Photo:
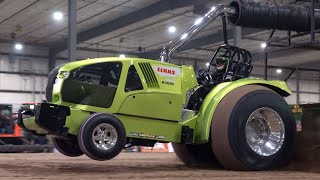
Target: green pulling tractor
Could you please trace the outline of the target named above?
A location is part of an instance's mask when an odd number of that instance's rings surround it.
[[[23,112],[20,113],[19,124],[25,129],[34,133],[51,135],[56,149],[66,156],[76,157],[84,154],[95,160],[108,160],[114,158],[125,148],[133,145],[152,146],[157,142],[172,142],[175,152],[181,161],[188,165],[208,165],[218,163],[227,169],[238,170],[266,170],[285,166],[291,160],[296,130],[296,123],[290,108],[283,97],[289,96],[291,92],[284,81],[269,81],[249,77],[252,67],[250,54],[247,50],[228,45],[223,45],[218,48],[211,60],[208,69],[200,70],[199,75],[195,74],[193,67],[187,65],[179,66],[168,63],[171,55],[183,45],[195,34],[219,16],[224,15],[232,17],[240,13],[238,7],[219,5],[214,7],[201,19],[175,40],[170,42],[162,51],[160,61],[137,58],[124,58],[110,57],[71,62],[56,68],[49,74],[46,97],[49,103],[38,104],[35,109],[35,118],[23,118]]]

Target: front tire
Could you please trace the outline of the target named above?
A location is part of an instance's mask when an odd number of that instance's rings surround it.
[[[62,154],[66,156],[73,157],[77,157],[83,155],[83,153],[80,149],[77,142],[71,141],[72,140],[67,140],[56,138],[52,138],[53,144],[55,148],[56,149]]]
[[[102,161],[112,159],[120,153],[124,147],[126,142],[126,134],[125,129],[121,121],[114,116],[109,114],[101,113],[95,113],[90,115],[86,121],[84,121],[79,130],[78,139],[79,145],[81,150],[89,157],[93,159]]]
[[[287,165],[292,157],[295,133],[296,130],[295,121],[288,105],[282,97],[269,89],[258,85],[249,85],[237,88],[225,96],[218,106],[215,112],[212,123],[211,128],[212,148],[218,160],[226,169],[239,170],[267,170],[281,167]]]

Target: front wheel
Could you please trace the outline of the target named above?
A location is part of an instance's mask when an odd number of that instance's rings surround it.
[[[77,142],[69,140],[61,139],[57,138],[53,138],[52,140],[55,148],[56,149],[62,154],[66,156],[73,157],[77,157],[83,155],[83,153],[80,149]]]
[[[109,114],[101,113],[95,113],[90,115],[86,121],[84,121],[79,130],[78,139],[79,145],[81,150],[89,157],[95,160],[101,160],[99,161],[107,160],[111,159],[118,155],[124,147],[126,142],[126,134],[125,129],[123,125],[120,120],[119,120],[114,116]]]
[[[240,170],[267,170],[281,167],[287,165],[291,158],[293,151],[294,140],[296,128],[295,121],[288,105],[281,96],[269,89],[261,86],[253,85],[240,87],[226,95],[223,100],[219,103],[214,115],[211,127],[211,132],[212,146],[214,153],[221,164],[227,169]]]

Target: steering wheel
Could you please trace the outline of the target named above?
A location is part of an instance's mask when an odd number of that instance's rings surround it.
[[[206,69],[200,69],[199,72],[199,77],[198,81],[200,85],[201,84],[205,86],[208,86],[213,84],[213,79],[211,75],[210,75]]]

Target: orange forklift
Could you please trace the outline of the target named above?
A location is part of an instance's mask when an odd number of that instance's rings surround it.
[[[53,147],[47,144],[47,141],[46,137],[42,137],[34,135],[29,132],[24,132],[22,128],[17,125],[18,114],[17,110],[12,110],[14,109],[12,104],[0,104],[0,153],[25,152],[35,152],[52,151]],[[35,103],[24,103],[18,108],[24,111],[29,111],[28,116],[33,116],[33,111]]]

